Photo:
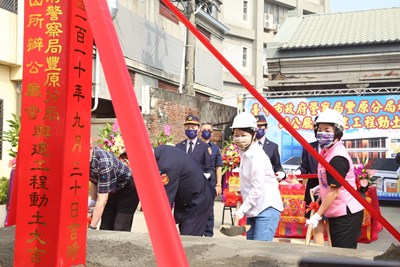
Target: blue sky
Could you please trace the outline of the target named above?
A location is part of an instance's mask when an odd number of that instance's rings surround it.
[[[383,8],[400,7],[400,0],[330,0],[330,6],[331,12],[341,12],[354,11],[363,10],[376,9]]]

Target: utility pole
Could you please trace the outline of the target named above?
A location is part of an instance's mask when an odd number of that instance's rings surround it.
[[[196,40],[194,35],[191,31],[186,28],[187,34],[186,36],[187,40],[186,44],[185,71],[185,80],[184,93],[194,96],[195,95],[194,90],[194,78],[195,72],[194,74],[195,52],[195,48]],[[187,16],[189,21],[195,26],[195,15],[196,5],[195,0],[188,0]]]

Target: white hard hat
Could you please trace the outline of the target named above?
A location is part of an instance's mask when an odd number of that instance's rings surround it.
[[[342,114],[335,110],[329,108],[320,113],[315,123],[318,125],[318,124],[323,123],[333,124],[335,125],[342,130],[344,130],[344,119],[342,115]]]
[[[234,118],[232,126],[230,127],[231,129],[242,128],[250,128],[256,131],[258,127],[257,126],[256,118],[251,114],[247,112],[244,112],[240,113]]]

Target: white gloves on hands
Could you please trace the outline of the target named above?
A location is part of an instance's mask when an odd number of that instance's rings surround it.
[[[89,199],[88,201],[88,205],[89,209],[90,207],[94,207],[96,204],[96,200]]]
[[[320,193],[319,186],[320,185],[316,186],[313,188],[312,187],[312,191],[313,195],[318,195],[318,197]]]
[[[307,226],[311,224],[313,228],[316,228],[319,222],[322,218],[318,213],[315,213],[314,215],[309,218],[311,219],[306,220],[306,224],[305,225]]]
[[[235,221],[236,217],[238,221],[239,220],[243,218],[245,214],[245,212],[243,212],[239,207],[239,209],[234,212],[233,212],[232,216]]]
[[[281,171],[277,171],[275,175],[278,180],[279,181],[281,181],[284,177],[285,179],[285,172]]]
[[[293,174],[296,175],[294,176],[301,175],[302,174],[300,169],[296,169],[298,170],[295,170]]]

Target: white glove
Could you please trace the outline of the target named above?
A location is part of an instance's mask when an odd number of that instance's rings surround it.
[[[89,209],[90,207],[94,207],[96,204],[96,200],[89,199],[88,201],[88,205]]]
[[[316,228],[319,222],[322,218],[318,213],[315,213],[314,215],[309,218],[311,219],[306,220],[306,224],[305,225],[307,226],[311,224],[313,228]]]
[[[91,217],[92,216],[94,212],[95,207],[89,207],[88,210],[88,215],[89,213]]]
[[[238,221],[239,220],[243,218],[245,214],[245,212],[243,212],[239,207],[239,209],[234,212],[233,212],[232,216],[235,221],[235,219],[236,217]]]
[[[283,171],[279,171],[275,174],[277,176],[275,177],[279,180],[277,181],[281,181],[285,176],[285,173]]]
[[[318,197],[320,193],[319,186],[320,185],[316,186],[313,188],[312,187],[312,191],[313,195],[318,195]]]
[[[298,170],[295,170],[293,174],[296,175],[294,176],[301,175],[302,174],[300,169],[296,169]]]
[[[208,179],[211,177],[211,174],[209,173],[203,173],[207,180]]]

